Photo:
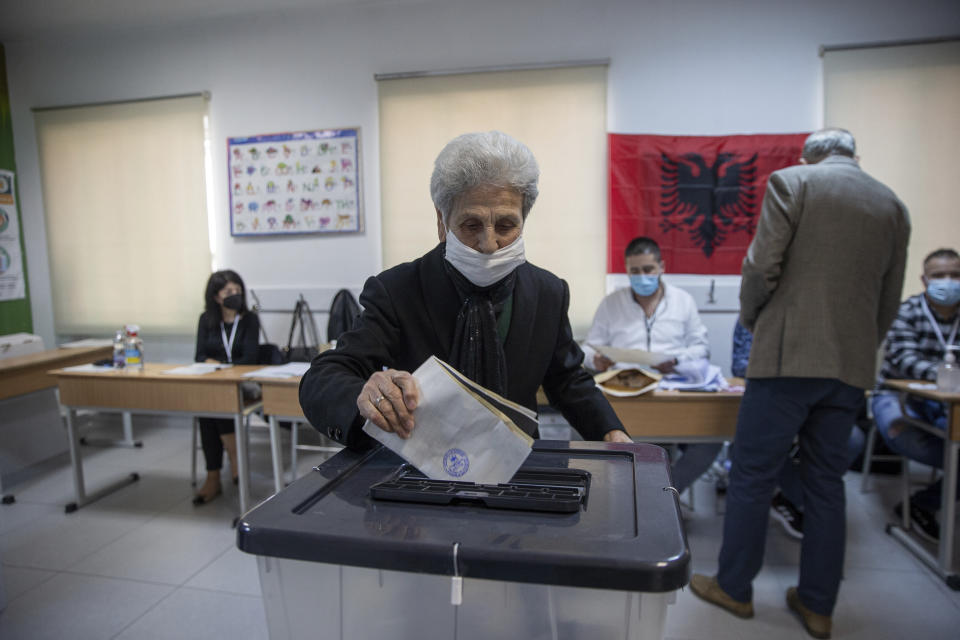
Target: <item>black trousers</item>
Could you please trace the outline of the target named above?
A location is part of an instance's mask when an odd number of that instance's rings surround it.
[[[229,434],[235,431],[234,419],[212,418],[199,418],[199,424],[201,443],[205,458],[207,471],[219,471],[223,465],[223,454],[224,448],[220,436],[224,434]]]
[[[720,587],[734,599],[744,602],[752,600],[752,582],[762,567],[771,499],[795,436],[800,436],[800,474],[804,511],[803,539],[800,552],[799,597],[805,606],[822,615],[831,616],[835,605],[843,569],[846,534],[845,523],[845,489],[842,477],[849,464],[847,446],[852,428],[864,400],[864,391],[835,379],[782,377],[778,378],[748,378],[739,412],[727,494],[723,536],[717,577]]]

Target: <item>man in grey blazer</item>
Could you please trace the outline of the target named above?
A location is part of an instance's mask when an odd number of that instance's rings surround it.
[[[843,566],[845,535],[845,498],[842,477],[847,465],[846,444],[866,390],[874,385],[877,350],[896,313],[900,299],[910,227],[907,210],[891,190],[859,169],[853,136],[843,129],[827,129],[813,133],[805,142],[801,165],[775,172],[770,177],[757,230],[742,267],[741,323],[755,335],[747,372],[747,384],[738,419],[717,577],[694,575],[690,584],[694,594],[739,616],[752,617],[752,581],[762,566],[769,505],[782,466],[795,436],[799,436],[805,514],[798,587],[787,590],[787,603],[813,637],[828,639]]]

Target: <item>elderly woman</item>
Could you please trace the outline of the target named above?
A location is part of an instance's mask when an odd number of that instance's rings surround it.
[[[536,392],[542,384],[549,400],[586,439],[630,442],[619,420],[582,365],[583,353],[573,339],[568,317],[569,289],[563,280],[525,261],[523,238],[524,222],[537,196],[539,167],[528,147],[501,132],[463,134],[449,143],[437,157],[430,185],[440,243],[421,258],[397,266],[367,280],[359,300],[364,308],[358,327],[341,335],[336,348],[317,357],[300,384],[300,401],[306,417],[318,430],[354,449],[368,448],[374,441],[361,430],[365,420],[406,439],[414,428],[419,391],[411,372],[432,355],[449,363],[475,382],[535,411]]]

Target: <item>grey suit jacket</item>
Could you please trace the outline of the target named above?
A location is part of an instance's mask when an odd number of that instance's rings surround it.
[[[901,295],[910,225],[906,208],[890,189],[861,170],[853,158],[831,156],[816,164],[792,167],[775,172],[770,176],[756,233],[742,265],[741,323],[755,334],[746,377],[792,377],[833,378],[866,390],[875,380],[876,352],[896,313]]]

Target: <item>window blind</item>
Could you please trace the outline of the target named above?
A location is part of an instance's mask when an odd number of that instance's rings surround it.
[[[211,268],[204,162],[206,98],[194,96],[101,105],[38,110],[35,115],[40,162],[56,331],[64,335],[107,335],[127,322],[141,325],[142,334],[185,335],[195,332],[197,315],[203,307],[203,289]]]
[[[528,260],[568,281],[571,289],[570,319],[576,336],[585,335],[604,292],[606,253],[606,66],[579,66],[562,68],[460,74],[383,80],[378,83],[379,92],[383,268],[419,257],[438,243],[435,210],[430,198],[429,183],[435,158],[446,143],[461,133],[497,129],[509,134],[528,145],[536,157],[541,169],[540,194],[525,223],[524,240]]]

